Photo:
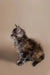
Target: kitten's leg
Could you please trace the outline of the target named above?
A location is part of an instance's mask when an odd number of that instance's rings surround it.
[[[17,64],[19,62],[20,58],[19,54],[17,54]]]
[[[17,65],[21,65],[22,55],[20,54],[18,54],[17,61]]]
[[[44,55],[41,55],[43,56],[39,56],[41,57],[39,58],[32,63],[33,66],[35,66],[39,63],[44,59]]]
[[[24,64],[24,59],[22,58],[18,61],[17,65],[20,66]]]
[[[25,58],[22,57],[17,64],[18,65],[20,66],[24,64],[26,61],[30,61],[30,60],[27,55]]]
[[[17,64],[18,65],[20,66],[24,64],[28,58],[29,56],[28,57],[27,53],[23,52],[23,56],[22,54],[21,58]]]

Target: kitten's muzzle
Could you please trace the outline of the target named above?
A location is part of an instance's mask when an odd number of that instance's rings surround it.
[[[11,34],[11,38],[12,37],[15,35]]]

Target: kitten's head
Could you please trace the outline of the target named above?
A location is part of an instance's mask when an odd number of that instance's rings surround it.
[[[16,28],[13,29],[11,36],[12,37],[22,38],[25,33],[25,32],[19,25],[18,27],[15,23]]]

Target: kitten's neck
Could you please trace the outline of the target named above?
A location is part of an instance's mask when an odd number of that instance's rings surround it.
[[[24,36],[20,38],[17,37],[18,43],[19,45],[22,41],[23,43],[26,39],[27,41],[27,36],[26,35],[22,35]]]

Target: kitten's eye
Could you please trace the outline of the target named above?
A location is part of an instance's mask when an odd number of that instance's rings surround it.
[[[18,34],[21,30],[18,29],[17,33],[18,31]]]

